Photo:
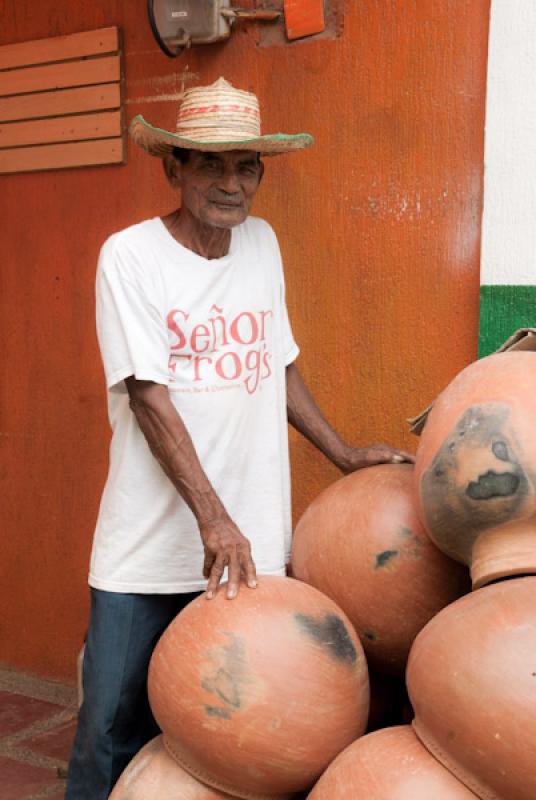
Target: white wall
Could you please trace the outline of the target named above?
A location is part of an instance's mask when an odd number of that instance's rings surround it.
[[[485,151],[485,180],[481,275],[481,284],[536,284],[536,0],[492,0],[489,48]]]

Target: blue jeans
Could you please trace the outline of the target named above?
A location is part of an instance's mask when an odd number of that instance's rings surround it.
[[[149,595],[114,593],[91,589],[91,612],[84,657],[83,676],[84,699],[79,715],[78,724],[69,766],[65,800],[106,800],[124,768],[144,744],[160,732],[152,715],[147,696],[147,671],[152,652],[160,636],[179,611],[199,594]]]

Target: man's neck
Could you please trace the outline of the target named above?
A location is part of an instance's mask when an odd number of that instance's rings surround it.
[[[190,214],[184,212],[184,209],[179,209],[161,218],[168,231],[180,244],[207,259],[215,259],[220,258],[228,254],[231,240],[231,229],[225,228],[219,228],[201,223]]]

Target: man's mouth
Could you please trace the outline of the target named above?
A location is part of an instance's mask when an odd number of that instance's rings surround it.
[[[226,201],[212,200],[211,203],[219,207],[228,209],[241,208],[242,204],[238,202],[238,203],[234,202],[236,203]]]

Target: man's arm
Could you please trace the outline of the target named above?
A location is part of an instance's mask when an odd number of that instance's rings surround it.
[[[308,390],[296,365],[291,363],[286,369],[287,389],[287,412],[289,423],[319,449],[332,462],[346,474],[364,467],[385,463],[414,462],[414,457],[406,452],[381,444],[375,444],[365,448],[357,448],[348,446],[326,420]]]
[[[253,589],[256,585],[255,565],[252,559],[249,540],[243,536],[230,517],[207,477],[200,463],[191,438],[180,416],[171,401],[167,387],[150,381],[140,381],[131,376],[125,381],[130,396],[130,406],[147,441],[153,455],[197,519],[205,554],[203,573],[208,580],[207,597],[211,598],[217,589],[225,568],[228,567],[228,579],[227,598],[234,598],[238,592],[241,575],[245,577],[247,585]]]

